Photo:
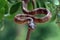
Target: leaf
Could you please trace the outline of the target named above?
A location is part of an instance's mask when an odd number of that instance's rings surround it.
[[[21,2],[19,2],[15,4],[10,8],[10,14],[13,14],[18,11],[19,7],[22,6]]]
[[[53,22],[56,18],[57,14],[56,13],[56,6],[52,3],[48,2],[50,3],[45,3],[46,8],[49,9],[52,15],[52,17],[50,21],[51,22]]]
[[[33,5],[31,1],[28,3],[27,9],[28,7],[28,10],[33,10]]]
[[[37,8],[41,8],[42,7],[47,8],[45,6],[45,2],[47,2],[47,0],[36,0],[36,2]]]
[[[4,7],[5,5],[6,7],[7,1],[6,0],[0,0],[0,8]]]
[[[4,5],[5,10],[5,14],[7,14],[9,9],[8,4],[8,3],[7,1],[5,7]]]
[[[7,4],[5,7],[5,14],[9,13],[8,12],[8,10],[9,8]]]
[[[18,1],[16,0],[6,0],[10,3],[16,3]]]
[[[0,22],[1,20],[4,16],[5,13],[8,12],[8,4],[7,6],[8,2],[5,0],[0,0]]]
[[[3,17],[5,12],[5,8],[3,6],[0,10],[0,22]]]
[[[52,15],[52,17],[50,21],[51,22],[55,21],[56,17],[57,14],[53,14],[55,15]]]
[[[41,3],[40,5],[39,1],[36,1],[37,8],[41,7]]]

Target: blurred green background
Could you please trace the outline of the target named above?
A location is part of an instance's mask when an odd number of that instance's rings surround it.
[[[14,19],[15,15],[24,13],[22,11],[22,2],[21,1],[23,0],[0,0],[0,40],[26,40],[26,38],[28,27],[26,23],[26,25],[20,24],[16,24],[14,21]],[[31,36],[31,38],[29,39],[34,40],[60,40],[60,0],[35,0],[35,6],[34,7],[37,8],[46,8],[50,10],[51,11],[52,17],[48,22],[44,23],[42,23],[36,24],[36,29],[32,31]],[[27,6],[28,10],[33,10],[33,7],[31,0],[30,1],[28,4],[28,8]],[[39,16],[41,16],[40,14]]]

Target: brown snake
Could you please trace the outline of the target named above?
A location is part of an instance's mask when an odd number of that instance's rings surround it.
[[[30,33],[31,29],[35,29],[35,24],[33,23],[44,23],[48,21],[51,17],[51,14],[49,10],[45,8],[38,8],[31,10],[32,11],[27,10],[27,3],[30,1],[25,0],[23,1],[22,2],[23,6],[22,9],[24,13],[25,14],[19,14],[15,16],[14,21],[19,24],[23,24],[27,23],[29,27],[28,30],[28,32],[26,40],[29,40],[30,36]],[[40,18],[34,16],[38,14],[39,16],[41,14],[45,14],[45,16]],[[34,5],[34,4],[33,3],[33,5]]]
[[[29,12],[26,14],[27,13],[23,14],[19,14],[15,16],[15,21],[18,23],[23,23],[27,22],[27,19],[25,18],[29,18],[28,17],[33,19],[35,21],[33,22],[39,23],[43,23],[47,21],[51,18],[51,14],[50,13],[47,9],[41,8],[40,9],[38,8],[34,10],[30,12]],[[35,15],[43,13],[43,11],[45,15],[47,15],[41,18],[39,18],[35,17]]]
[[[45,8],[37,8],[31,11],[27,10],[23,5],[23,10],[24,14],[19,14],[15,16],[15,22],[21,24],[19,23],[23,24],[21,23],[26,23],[27,22],[29,18],[32,18],[33,19],[35,23],[42,23],[46,22],[51,18],[51,14],[49,10]],[[45,14],[45,16],[40,18],[35,17],[36,14],[37,16],[37,14],[41,15],[39,14]],[[28,19],[26,19],[27,17]]]

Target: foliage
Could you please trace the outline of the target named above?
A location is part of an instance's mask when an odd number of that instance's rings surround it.
[[[26,39],[27,29],[27,25],[23,25],[25,27],[22,27],[21,25],[15,24],[14,19],[15,15],[18,14],[23,13],[22,10],[22,5],[21,1],[23,0],[0,0],[0,40],[25,40]],[[46,8],[50,10],[52,15],[52,16],[51,20],[45,23],[40,24],[42,23],[36,24],[36,26],[37,26],[35,30],[32,32],[31,36],[31,40],[60,40],[59,36],[60,38],[60,27],[59,29],[60,25],[60,4],[59,0],[35,0],[36,6],[35,4],[36,8]],[[33,10],[33,6],[31,0],[30,1],[28,4],[28,10]],[[19,27],[20,25],[21,27]],[[41,15],[40,14],[40,16],[41,16]],[[18,37],[18,35],[19,35],[19,36]]]

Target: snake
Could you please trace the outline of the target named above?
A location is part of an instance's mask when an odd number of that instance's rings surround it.
[[[30,0],[23,0],[22,3],[22,9],[23,13],[21,14],[17,14],[14,19],[15,22],[19,24],[26,24],[27,22],[28,26],[28,30],[26,40],[30,40],[30,34],[32,29],[35,29],[35,23],[44,23],[50,20],[52,16],[50,11],[48,9],[44,8],[34,8],[33,10],[29,10],[27,9],[27,5],[29,1]],[[40,14],[45,14],[45,16],[41,17],[38,18],[36,15],[42,15]],[[32,2],[32,3],[34,7],[34,2]],[[35,0],[33,0],[33,1],[34,1]]]

